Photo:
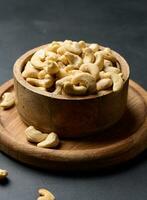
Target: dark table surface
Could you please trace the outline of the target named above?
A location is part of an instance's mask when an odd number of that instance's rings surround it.
[[[54,0],[51,1],[47,0],[28,0],[0,0],[0,82],[1,84],[12,77],[12,69],[14,61],[23,53],[31,48],[47,43],[53,40],[63,40],[65,39],[93,41],[109,47],[121,53],[127,60],[130,65],[131,71],[131,78],[147,89],[147,65],[147,0],[126,0],[121,1],[117,0],[105,1],[88,0],[84,1]],[[37,192],[38,188],[45,187],[54,193],[58,200],[123,200],[147,200],[147,152],[145,152],[136,159],[128,164],[108,173],[104,172],[96,172],[82,173],[74,172],[68,174],[64,173],[47,172],[43,170],[32,169],[11,159],[2,153],[0,155],[0,167],[9,170],[9,179],[0,184],[0,200],[32,200],[37,199]]]

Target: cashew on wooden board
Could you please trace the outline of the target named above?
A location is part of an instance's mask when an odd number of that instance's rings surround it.
[[[99,44],[93,43],[87,43],[82,40],[78,42],[76,41],[67,40],[63,41],[54,41],[43,48],[35,52],[31,58],[26,64],[22,73],[23,78],[30,84],[38,89],[48,91],[46,92],[51,92],[55,95],[81,96],[94,94],[99,96],[100,91],[107,90],[112,92],[116,92],[122,89],[124,82],[120,64],[112,52],[110,48],[101,48]],[[108,92],[102,93],[100,94],[105,94]]]
[[[0,108],[7,109],[12,108],[10,107],[14,106],[15,102],[15,98],[13,93],[9,92],[5,92],[2,96],[2,99],[0,104]]]
[[[33,126],[29,126],[25,131],[26,138],[28,142],[35,143],[36,143],[38,147],[47,148],[56,148],[59,144],[60,142],[57,134],[53,132],[49,133],[44,133],[38,130],[34,127]]]

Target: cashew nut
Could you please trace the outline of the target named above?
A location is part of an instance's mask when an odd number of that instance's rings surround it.
[[[62,46],[57,49],[57,54],[63,55],[66,51],[67,53],[67,51],[64,46]]]
[[[110,60],[108,60],[104,59],[104,66],[106,67],[110,67],[111,66],[112,68],[113,64]]]
[[[61,95],[62,94],[62,90],[64,86],[64,85],[66,82],[70,82],[72,78],[71,74],[70,76],[66,76],[56,81],[56,88],[53,93],[57,95]]]
[[[45,60],[48,61],[57,61],[58,59],[58,55],[56,53],[49,51],[47,53],[46,51],[46,56]]]
[[[100,52],[99,50],[98,52],[97,52],[93,55],[95,55],[95,63],[99,68],[100,72],[103,68],[104,66],[104,57]]]
[[[39,189],[38,192],[40,196],[40,198],[39,196],[37,200],[55,200],[55,198],[53,194],[49,191],[47,189],[41,188],[43,189]]]
[[[44,69],[48,74],[52,75],[56,74],[59,70],[59,68],[56,62],[48,62],[48,64]]]
[[[113,63],[116,63],[117,61],[117,60],[113,54],[110,48],[103,48],[105,49],[99,52],[103,55],[104,59],[109,60]]]
[[[64,43],[64,48],[68,51],[74,54],[80,55],[82,51],[81,52],[80,45],[79,46],[78,42],[73,42],[65,40]]]
[[[34,54],[31,59],[31,63],[36,69],[40,69],[39,70],[44,68],[45,65],[46,67],[45,56],[45,50],[43,49],[41,49],[36,52]]]
[[[98,91],[98,96],[103,96],[108,94],[112,92],[112,90],[107,90],[109,89],[105,90],[102,90]]]
[[[26,139],[30,142],[34,143],[38,143],[46,139],[48,135],[49,134],[43,133],[40,131],[36,129],[32,126],[29,126],[25,131]]]
[[[70,64],[75,65],[76,68],[80,68],[78,67],[82,64],[82,60],[81,57],[72,53],[68,52],[67,52],[64,54],[67,59],[69,63]]]
[[[46,51],[51,51],[57,53],[57,49],[61,46],[59,42],[53,41],[53,42],[49,44],[46,48]]]
[[[75,85],[83,86],[87,88],[87,92],[90,94],[92,94],[96,92],[96,81],[92,75],[88,73],[84,72],[80,73],[78,73],[74,75],[71,81],[72,84]]]
[[[88,47],[87,46],[86,42],[82,40],[78,42],[81,49]]]
[[[14,107],[15,102],[15,98],[13,93],[9,92],[5,92],[2,96],[2,100],[0,104],[0,107],[4,109],[8,109],[12,107],[13,105]]]
[[[93,63],[95,59],[95,57],[93,53],[92,49],[91,49],[87,47],[88,48],[84,48],[83,51],[83,63]]]
[[[64,87],[64,92],[69,95],[74,95],[79,96],[80,95],[81,96],[86,94],[87,90],[87,88],[86,87],[81,85],[82,86],[77,86],[72,84],[72,83],[69,82],[65,82]]]
[[[99,80],[96,84],[97,91],[104,90],[105,90],[111,87],[112,85],[112,80],[110,78],[107,78]]]
[[[49,133],[49,134],[46,139],[36,145],[39,147],[46,148],[54,148],[58,146],[59,144],[59,139],[57,134],[53,132]]]
[[[109,72],[100,71],[99,74],[100,79],[107,78],[111,78],[111,76]]]
[[[106,72],[113,72],[119,74],[120,73],[120,69],[115,67],[112,67],[108,66],[110,67],[105,67],[104,70]]]
[[[25,78],[29,78],[27,77],[33,78],[37,78],[38,76],[39,71],[32,65],[30,61],[28,61],[25,67],[23,73],[22,71],[22,76]]]
[[[89,45],[89,48],[92,49],[93,52],[97,52],[99,49],[100,48],[98,44],[94,43],[93,43]]]
[[[53,77],[49,76],[51,77],[46,79],[42,79],[28,78],[26,80],[27,82],[34,86],[40,87],[49,88],[54,84],[54,80]]]
[[[99,69],[97,65],[92,63],[88,63],[86,64],[82,64],[79,69],[84,72],[89,72],[95,79],[96,80],[100,79],[99,78]]]
[[[123,86],[123,81],[120,75],[113,72],[108,72],[111,74],[111,78],[113,83],[113,88],[112,88],[114,92],[121,90],[121,89]]]
[[[65,65],[69,64],[68,63],[68,61],[65,55],[61,55],[58,59],[58,61],[60,61]]]
[[[46,70],[44,69],[45,70],[41,70],[38,74],[38,78],[41,79],[46,79],[51,77],[51,75],[47,74]]]
[[[8,171],[6,170],[0,169],[0,180],[1,180],[5,179],[8,175]]]

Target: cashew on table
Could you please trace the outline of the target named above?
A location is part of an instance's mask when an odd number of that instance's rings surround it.
[[[123,86],[124,82],[120,64],[110,48],[103,48],[99,45],[95,43],[90,44],[83,41],[76,42],[78,41],[64,40],[66,41],[54,41],[43,48],[35,52],[31,58],[24,67],[22,74],[23,78],[30,84],[41,90],[53,93],[55,95],[80,96],[92,95],[107,94],[106,89],[110,92],[116,92],[120,90]]]

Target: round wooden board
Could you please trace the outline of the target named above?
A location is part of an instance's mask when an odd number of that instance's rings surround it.
[[[120,121],[112,127],[96,136],[82,139],[74,140],[61,140],[61,144],[59,149],[47,149],[39,148],[34,145],[27,142],[25,136],[24,131],[27,126],[23,123],[17,111],[15,106],[8,110],[0,110],[0,149],[5,153],[15,159],[23,163],[24,163],[41,168],[57,170],[87,170],[105,168],[114,165],[122,163],[131,159],[146,149],[147,145],[147,95],[146,91],[133,81],[130,81],[129,88],[129,92],[127,109],[124,115]],[[3,84],[0,88],[0,96],[5,92],[10,91],[14,92],[13,83],[13,79]]]

